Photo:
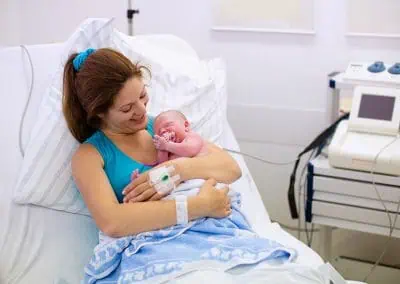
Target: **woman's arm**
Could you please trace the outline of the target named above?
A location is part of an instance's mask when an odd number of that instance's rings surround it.
[[[179,175],[180,179],[178,183],[184,181],[192,179],[214,179],[221,183],[229,184],[241,177],[241,169],[233,158],[225,151],[213,144],[207,142],[207,155],[190,158],[181,158],[170,160],[158,166],[172,166],[176,169],[172,175]],[[153,187],[148,182],[149,179],[148,172],[146,172],[133,182],[126,187],[123,192],[125,203],[133,202],[137,202],[158,200],[162,198],[162,194],[157,193]]]
[[[101,156],[93,146],[86,144],[82,144],[73,157],[72,162],[72,174],[86,204],[99,229],[107,235],[114,237],[118,237],[167,227],[176,224],[176,214],[175,201],[173,200],[146,202],[128,203],[119,204],[107,177],[103,169],[103,161]],[[189,220],[205,217],[208,213],[210,200],[197,197],[188,198],[188,208]]]
[[[234,158],[226,152],[217,146],[206,141],[207,145],[207,150],[208,154],[203,156],[186,159],[180,159],[174,160],[182,181],[198,178],[205,179],[213,178],[222,183],[229,184],[240,178],[242,173],[239,166]]]

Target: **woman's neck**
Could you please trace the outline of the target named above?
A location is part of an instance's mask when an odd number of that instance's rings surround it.
[[[132,133],[126,133],[117,131],[110,129],[101,129],[101,130],[106,136],[115,141],[126,141],[128,137],[130,142],[131,141],[139,140],[141,136],[141,132],[143,131],[139,131]]]
[[[112,131],[105,129],[100,131],[106,136],[123,152],[128,156],[137,161],[144,164],[151,165],[155,163],[157,159],[157,151],[153,143],[151,135],[144,129],[138,131],[134,133],[124,133]]]

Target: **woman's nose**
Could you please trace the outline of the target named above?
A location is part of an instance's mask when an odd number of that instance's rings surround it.
[[[135,115],[137,116],[141,116],[146,113],[146,107],[144,103],[140,103],[136,105],[134,111]]]

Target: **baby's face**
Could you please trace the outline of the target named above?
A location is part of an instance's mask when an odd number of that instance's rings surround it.
[[[154,130],[156,135],[166,137],[170,141],[178,143],[182,142],[185,139],[187,131],[187,121],[179,115],[171,114],[164,114],[157,118],[154,126]]]

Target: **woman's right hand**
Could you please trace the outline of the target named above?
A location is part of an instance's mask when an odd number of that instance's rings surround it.
[[[201,188],[199,193],[197,197],[201,200],[204,207],[204,216],[207,217],[218,218],[222,218],[226,217],[231,214],[231,206],[230,199],[228,195],[229,188],[225,187],[221,189],[215,189],[216,181],[213,179],[208,179]]]

